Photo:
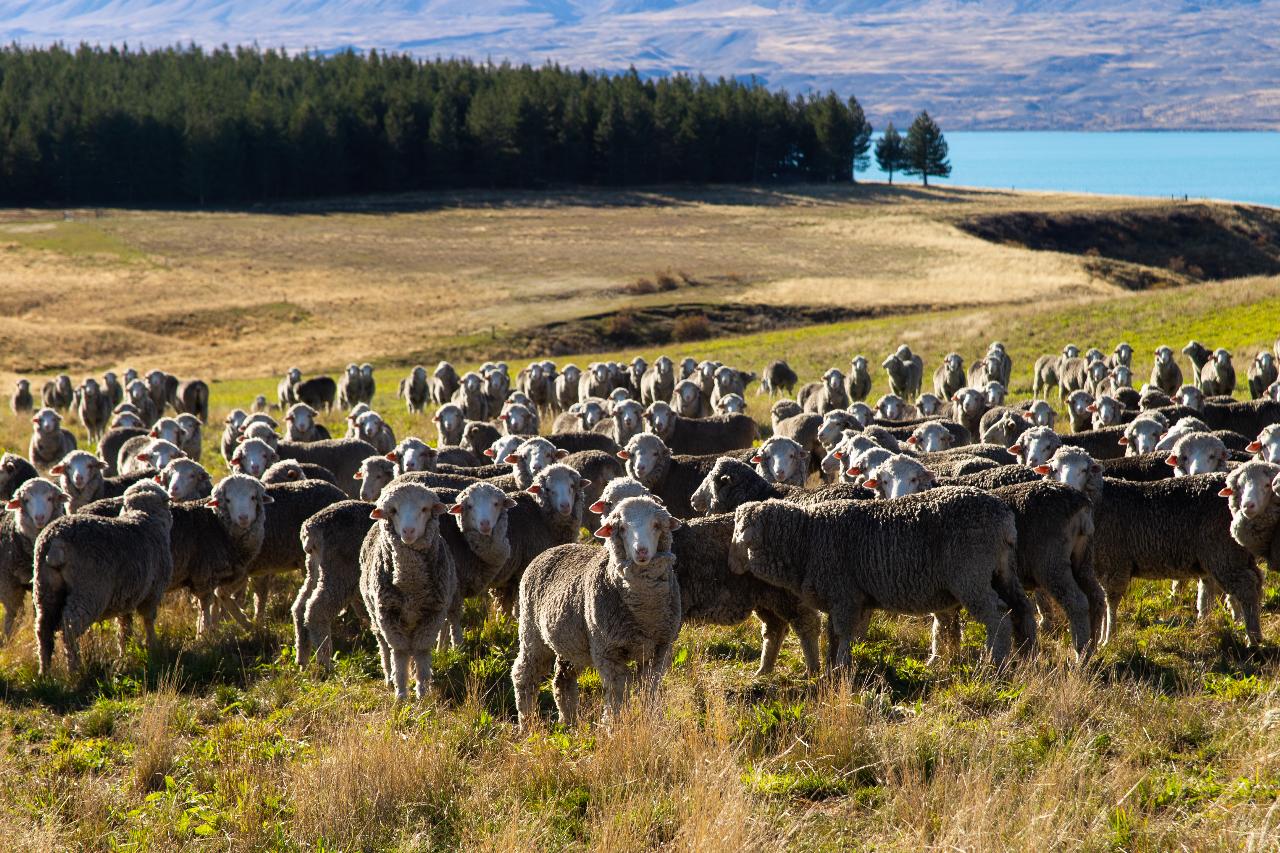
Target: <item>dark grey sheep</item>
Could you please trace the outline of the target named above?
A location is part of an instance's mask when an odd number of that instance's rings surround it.
[[[1264,350],[1256,354],[1247,372],[1248,385],[1251,399],[1258,399],[1264,397],[1267,389],[1280,378],[1280,371],[1277,367],[1276,355],[1269,351]]]
[[[761,372],[760,391],[772,396],[782,392],[789,394],[794,393],[795,384],[798,380],[797,374],[785,361],[776,360],[769,363]]]
[[[916,614],[944,612],[960,605],[987,628],[987,647],[997,662],[1003,662],[1010,649],[1010,608],[1023,613],[1031,609],[1015,573],[1016,526],[1013,513],[998,499],[977,490],[947,487],[893,501],[832,501],[809,507],[774,500],[747,504],[736,509],[729,568],[737,573],[750,572],[762,580],[792,592],[802,603],[828,614],[829,666],[847,667],[850,644],[865,636],[873,609]]]
[[[1183,373],[1174,356],[1173,350],[1169,347],[1162,345],[1154,351],[1153,366],[1149,381],[1151,386],[1167,395],[1173,395],[1183,385]]]
[[[279,441],[278,454],[280,459],[316,464],[332,472],[338,485],[351,497],[358,497],[359,486],[354,476],[364,458],[378,454],[373,446],[361,439],[343,439],[302,443]]]
[[[15,388],[10,400],[11,411],[15,414],[23,414],[34,410],[33,399],[30,388],[30,381],[24,378],[20,378],[15,381]]]
[[[264,472],[260,481],[265,485],[276,483],[301,481],[306,480],[319,480],[336,485],[336,476],[330,471],[322,466],[311,463],[302,463],[295,460],[283,460],[275,463]]]
[[[332,378],[325,376],[318,376],[295,383],[292,387],[294,402],[300,402],[305,403],[318,411],[322,410],[326,412],[332,411],[337,393],[337,386]]]
[[[701,455],[750,448],[758,436],[758,427],[751,417],[741,414],[714,415],[704,418],[693,419],[681,416],[664,403],[653,403],[644,413],[644,430],[661,438],[674,453]],[[626,442],[619,442],[619,446],[625,446]]]
[[[1212,352],[1200,342],[1192,340],[1182,349],[1182,353],[1187,357],[1190,363],[1192,383],[1195,387],[1199,387],[1203,368],[1213,356]]]
[[[155,647],[155,615],[174,571],[170,544],[173,518],[165,492],[152,482],[139,482],[126,491],[118,519],[77,514],[53,520],[41,533],[34,545],[34,581],[35,623],[40,674],[49,672],[56,632],[61,631],[71,673],[79,671],[78,638],[96,622],[113,617],[119,621],[122,656],[135,611],[142,617],[149,651]]]
[[[313,657],[327,671],[332,665],[332,627],[339,614],[358,600],[360,581],[360,553],[365,537],[376,521],[370,516],[376,505],[371,501],[343,500],[325,507],[305,521],[300,531],[300,539],[305,558],[304,580],[291,608],[295,630],[295,663],[305,667]]]
[[[28,459],[39,470],[47,470],[58,462],[77,447],[74,435],[69,431],[61,427],[62,417],[52,408],[45,407],[39,410],[32,418],[32,433],[28,448]]]
[[[843,483],[830,485],[811,490],[786,484],[769,482],[751,465],[739,460],[726,457],[717,460],[690,498],[690,504],[696,512],[706,514],[731,513],[744,503],[772,499],[782,499],[805,505],[831,500],[866,499],[871,494],[859,487]]]
[[[25,482],[38,477],[39,473],[33,465],[25,459],[12,453],[5,452],[0,458],[0,500],[6,501],[12,498],[18,488]]]
[[[441,406],[448,404],[452,399],[460,384],[459,376],[455,368],[449,363],[441,360],[433,372],[431,380],[431,399],[436,405]]]
[[[176,388],[174,398],[171,402],[177,414],[190,414],[196,416],[203,422],[208,422],[210,389],[205,381],[198,379],[191,379],[180,382]]]

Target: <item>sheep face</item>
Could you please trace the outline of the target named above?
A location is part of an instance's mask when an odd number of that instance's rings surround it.
[[[487,449],[482,454],[490,459],[504,460],[518,449],[525,441],[525,437],[516,435],[501,436]]]
[[[1091,480],[1102,475],[1102,468],[1083,451],[1067,448],[1057,453],[1046,463],[1036,467],[1037,472],[1045,475],[1046,479],[1062,483],[1083,492],[1087,491]]]
[[[1154,362],[1155,366],[1160,367],[1168,365],[1172,363],[1174,358],[1173,350],[1167,346],[1161,346],[1154,351]]]
[[[1090,348],[1085,354],[1085,359],[1088,364],[1103,361],[1105,358],[1104,354],[1098,348]]]
[[[643,566],[665,551],[670,533],[681,526],[681,522],[673,517],[661,504],[649,498],[637,497],[626,499],[619,503],[596,532],[596,536],[603,539],[611,539],[619,545],[627,561],[636,565]]]
[[[360,481],[359,498],[364,501],[375,502],[383,490],[396,476],[396,467],[391,461],[381,457],[371,456],[362,461],[360,469],[352,476]]]
[[[175,419],[165,417],[155,422],[148,433],[150,437],[166,441],[176,445],[180,443],[183,431],[181,427]]]
[[[504,511],[516,505],[515,501],[507,496],[502,490],[488,483],[474,483],[458,495],[457,502],[449,511],[456,516],[459,529],[463,532],[475,532],[487,536],[491,535],[498,527]]]
[[[631,435],[640,431],[643,426],[643,410],[640,404],[634,400],[626,399],[614,406],[613,416],[621,435]]]
[[[1090,412],[1089,408],[1094,402],[1093,396],[1083,391],[1078,390],[1071,393],[1068,397],[1067,402],[1067,406],[1072,416],[1073,420],[1088,420]]]
[[[288,426],[288,435],[291,440],[296,440],[311,434],[315,425],[316,410],[304,403],[299,403],[291,407],[284,418]]]
[[[644,484],[648,479],[663,463],[670,459],[670,451],[660,439],[650,434],[641,434],[633,437],[618,455],[625,460],[628,474]]]
[[[717,412],[721,414],[741,414],[745,413],[746,406],[745,401],[739,394],[733,393],[724,396],[718,399],[715,407]]]
[[[1132,388],[1132,371],[1127,365],[1119,365],[1111,372],[1111,383],[1114,388]]]
[[[1220,348],[1214,351],[1214,360],[1220,370],[1229,368],[1232,364],[1232,357],[1230,352],[1225,349]]]
[[[864,402],[858,402],[850,405],[847,411],[856,418],[861,427],[865,427],[873,422],[874,418],[874,411],[869,405]]]
[[[1248,445],[1247,450],[1256,454],[1259,460],[1274,464],[1280,464],[1280,424],[1272,424],[1262,430],[1257,439]]]
[[[1201,389],[1189,385],[1185,385],[1180,388],[1175,396],[1176,402],[1181,405],[1199,411],[1204,411],[1204,395]]]
[[[917,409],[922,416],[927,417],[933,417],[942,413],[942,401],[935,395],[931,393],[923,393],[917,399],[915,403]]]
[[[288,384],[296,384],[301,382],[302,376],[301,369],[292,366],[286,373]]]
[[[408,483],[386,490],[379,499],[370,517],[382,521],[404,545],[411,546],[420,541],[438,518],[448,510],[434,491],[420,485]]]
[[[906,415],[905,403],[901,398],[893,394],[889,394],[881,397],[877,402],[876,408],[881,418],[894,421],[903,420]]]
[[[1052,428],[1056,420],[1056,413],[1052,407],[1044,400],[1035,400],[1025,414],[1026,419],[1035,426],[1046,426]]]
[[[51,435],[56,433],[61,427],[62,418],[57,412],[49,408],[42,408],[32,417],[33,431],[40,434]]]
[[[24,483],[16,489],[6,508],[15,514],[18,528],[25,537],[32,541],[36,539],[40,531],[53,520],[65,514],[65,507],[70,498],[50,481],[37,477]]]
[[[441,407],[433,417],[433,421],[437,424],[441,442],[447,444],[456,444],[460,441],[465,420],[461,409],[452,403]]]
[[[1103,361],[1094,361],[1089,364],[1088,371],[1089,378],[1095,385],[1102,382],[1108,375],[1110,371]]]
[[[238,432],[242,428],[248,414],[242,409],[236,408],[230,411],[224,420],[224,425],[234,431]]]
[[[806,473],[807,452],[793,440],[781,437],[773,437],[764,443],[752,460],[756,464],[761,475],[769,482],[776,483],[803,484]]]
[[[892,499],[917,493],[937,486],[936,477],[918,461],[903,455],[892,456],[877,465],[869,474],[862,486],[873,491],[882,499]]]
[[[132,428],[139,429],[144,428],[145,424],[138,416],[130,412],[124,412],[115,416],[110,423],[110,428]]]
[[[513,465],[516,471],[524,471],[528,476],[532,477],[554,464],[560,459],[568,455],[566,451],[558,449],[546,439],[532,439],[524,443],[504,460]]]
[[[1061,439],[1053,430],[1043,427],[1035,427],[1024,432],[1013,446],[1009,448],[1009,452],[1019,458],[1020,463],[1033,468],[1047,463],[1062,445]]]
[[[842,439],[846,430],[862,427],[848,412],[835,411],[826,413],[818,434],[819,442],[825,447],[833,447]]]
[[[1126,342],[1122,342],[1116,346],[1114,353],[1117,363],[1126,367],[1131,365],[1133,351],[1133,347]]]
[[[957,353],[952,352],[947,355],[944,360],[945,368],[947,372],[952,373],[963,370],[963,358]]]
[[[878,446],[874,446],[856,453],[852,458],[852,462],[846,471],[842,472],[842,481],[854,485],[865,485],[871,472],[894,456],[891,452]]]
[[[986,405],[985,395],[982,391],[972,388],[963,388],[953,396],[953,402],[957,403],[964,416],[971,418],[980,416],[984,410]]]
[[[230,461],[232,465],[242,473],[259,480],[265,470],[279,458],[276,453],[264,440],[257,438],[248,438],[237,446]]]
[[[669,357],[662,355],[656,359],[653,366],[657,374],[662,377],[668,377],[672,375],[674,369],[674,365],[672,361]]]
[[[649,431],[661,435],[667,435],[674,428],[676,415],[669,405],[660,401],[652,403],[645,412],[644,417],[647,423]]]
[[[835,368],[829,368],[823,375],[823,379],[828,389],[833,393],[840,392],[843,388],[845,378],[843,373]]]
[[[265,512],[264,507],[274,501],[263,484],[256,479],[243,475],[234,474],[225,478],[216,485],[206,505],[241,530],[247,529],[253,525],[261,514]]]
[[[1094,403],[1090,405],[1089,409],[1093,414],[1092,424],[1095,429],[1120,424],[1123,413],[1123,406],[1116,400],[1109,396],[1103,395],[1096,399]]]
[[[1166,461],[1174,470],[1175,477],[1217,472],[1225,470],[1228,458],[1228,454],[1224,444],[1215,436],[1203,433],[1190,433],[1179,438]]]
[[[943,425],[935,423],[928,423],[917,427],[906,441],[920,452],[936,452],[950,448],[954,443],[954,436]]]
[[[362,379],[366,382],[371,381],[373,376],[374,367],[369,363],[365,363],[360,366],[359,372]]]
[[[583,490],[590,485],[590,481],[582,478],[572,469],[564,465],[554,465],[539,473],[535,483],[529,487],[528,491],[538,496],[542,505],[563,517],[568,517],[573,514],[575,506],[582,496]]]
[[[1276,498],[1273,488],[1273,481],[1280,476],[1280,470],[1274,465],[1258,462],[1250,462],[1234,470],[1228,475],[1225,487],[1218,494],[1229,499],[1229,504],[1233,515],[1239,515],[1249,519],[1261,516],[1269,510]]]
[[[398,463],[401,472],[418,471],[431,471],[435,469],[437,455],[437,451],[418,439],[411,437],[403,440],[387,457],[390,461]]]
[[[861,376],[866,374],[868,370],[868,362],[865,356],[861,355],[856,355],[851,361],[851,375],[857,376]]]
[[[50,469],[50,473],[59,476],[64,486],[68,485],[78,492],[84,489],[95,476],[100,476],[100,472],[106,467],[106,463],[86,451],[77,450],[68,454],[57,464]]]
[[[701,399],[701,388],[694,382],[687,380],[682,380],[676,387],[675,397],[673,401],[679,408],[679,413],[686,417],[696,417],[699,412]]]
[[[1139,418],[1129,424],[1120,443],[1127,445],[1127,452],[1131,455],[1139,455],[1154,452],[1161,436],[1166,430],[1165,426],[1158,421],[1148,418]]]
[[[1001,382],[993,381],[988,383],[985,389],[985,395],[988,406],[1000,406],[1004,404],[1007,396],[1007,391],[1005,387]]]
[[[1066,344],[1062,350],[1062,356],[1067,359],[1074,359],[1080,357],[1080,351],[1079,347],[1073,344]]]
[[[591,431],[597,423],[604,419],[605,415],[605,410],[598,402],[592,401],[575,404],[578,408],[576,412],[582,424],[582,428],[586,431]]]
[[[602,516],[608,515],[619,502],[631,497],[652,497],[651,493],[639,482],[629,477],[619,477],[611,480],[606,484],[599,499],[589,507],[590,511]],[[706,509],[698,509],[698,493],[702,489],[701,485],[691,498],[691,504],[702,513]]]

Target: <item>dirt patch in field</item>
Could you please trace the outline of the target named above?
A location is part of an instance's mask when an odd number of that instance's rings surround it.
[[[1087,256],[1089,272],[1120,286],[1136,290],[1258,275],[1280,275],[1280,211],[1245,205],[1213,204],[1188,204],[1160,209],[1150,208],[1089,213],[1014,212],[971,217],[958,223],[961,230],[989,241],[1034,249]]]
[[[271,302],[252,305],[139,315],[128,318],[125,322],[128,327],[152,334],[164,336],[179,336],[185,339],[235,340],[248,335],[260,334],[280,327],[302,323],[311,317],[311,313],[299,305],[287,302]]]

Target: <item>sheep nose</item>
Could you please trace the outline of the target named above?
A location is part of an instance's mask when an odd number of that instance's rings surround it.
[[[417,530],[413,527],[407,527],[402,529],[402,539],[407,542],[413,542],[417,537]]]
[[[570,515],[572,507],[571,504],[565,503],[561,503],[558,505],[558,509],[561,515]]]
[[[636,561],[641,564],[646,564],[649,560],[649,549],[641,546],[636,548]]]
[[[491,524],[488,520],[479,522],[479,528],[482,533],[489,533],[491,529]]]
[[[237,523],[242,527],[247,527],[250,523],[251,519],[248,514],[240,513],[237,517]]]

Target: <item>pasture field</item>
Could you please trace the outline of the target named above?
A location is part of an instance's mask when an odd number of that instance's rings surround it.
[[[113,626],[98,626],[81,642],[86,671],[70,683],[59,654],[53,677],[37,677],[29,612],[0,653],[0,836],[6,849],[426,850],[449,849],[903,849],[1270,850],[1280,844],[1280,584],[1268,576],[1263,613],[1264,646],[1250,650],[1224,608],[1197,624],[1192,589],[1171,596],[1168,583],[1136,583],[1122,606],[1118,636],[1084,667],[1073,665],[1062,632],[1045,634],[1037,656],[996,674],[981,663],[982,627],[967,624],[962,655],[928,667],[928,621],[877,616],[844,683],[807,679],[794,638],[788,638],[776,674],[757,679],[758,627],[685,627],[658,709],[634,706],[609,729],[599,726],[599,679],[583,675],[583,722],[573,730],[554,724],[549,688],[540,696],[545,723],[529,736],[518,735],[508,672],[517,646],[513,620],[470,606],[464,647],[436,656],[436,689],[428,702],[397,705],[380,680],[374,641],[348,617],[332,678],[294,668],[286,589],[267,624],[251,635],[227,625],[209,639],[194,638],[194,610],[175,598],[161,611],[159,652],[150,659],[136,642],[118,659]],[[1280,332],[1280,276],[1259,277],[1132,292],[1087,273],[1088,258],[986,243],[956,230],[955,217],[1002,210],[1115,211],[1146,201],[879,189],[798,195],[586,194],[571,204],[475,195],[427,209],[203,214],[132,212],[66,223],[26,211],[0,215],[0,332],[7,374],[87,373],[130,363],[213,379],[204,461],[217,475],[226,471],[216,449],[222,415],[262,393],[273,399],[277,373],[294,361],[310,373],[368,359],[378,365],[376,405],[399,435],[435,436],[428,416],[408,416],[394,395],[407,364],[449,356],[450,341],[482,349],[485,327],[516,329],[675,297],[617,291],[638,277],[673,268],[704,284],[684,301],[881,305],[898,313],[700,341],[556,356],[559,362],[689,353],[752,369],[784,356],[805,380],[861,351],[875,363],[901,340],[926,357],[926,377],[950,349],[974,359],[992,339],[1004,340],[1014,360],[1013,396],[1029,394],[1031,362],[1069,341],[1109,349],[1122,339],[1135,345],[1136,378],[1143,378],[1153,347],[1196,339],[1234,350],[1238,372]],[[25,454],[29,423],[0,412],[0,448]],[[365,326],[328,316],[343,306],[370,312]],[[749,410],[766,424],[769,399],[750,393]],[[883,371],[874,371],[873,397],[884,392]],[[339,412],[324,421],[341,433]]]

